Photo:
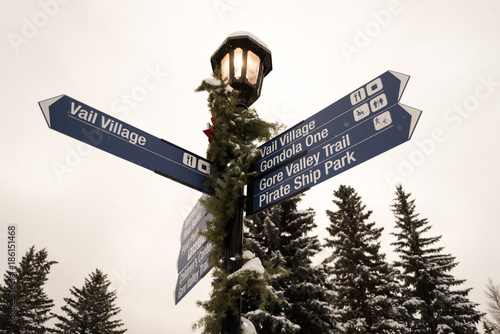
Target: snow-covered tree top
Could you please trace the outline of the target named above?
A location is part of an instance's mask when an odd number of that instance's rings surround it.
[[[255,258],[255,254],[253,252],[246,250],[244,252],[243,250],[242,258],[246,260],[249,260]]]
[[[228,279],[230,279],[241,274],[245,271],[252,271],[256,272],[261,275],[265,274],[265,269],[262,264],[260,258],[256,257],[255,256],[252,252],[248,251],[244,251],[242,255],[243,258],[248,260],[242,267],[233,273],[228,276]]]

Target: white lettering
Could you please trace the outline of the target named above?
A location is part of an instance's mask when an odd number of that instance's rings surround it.
[[[290,194],[290,185],[284,185],[286,186],[281,185],[279,188],[273,191],[264,193],[259,196],[259,207],[266,205],[284,198],[289,194]]]
[[[312,183],[313,184],[317,184],[319,180],[321,177],[321,170],[317,169],[315,171],[311,170],[307,173],[302,174],[298,176],[294,179],[294,184],[295,184],[294,188],[295,190],[299,190],[302,188],[307,186]]]
[[[355,151],[351,152],[347,151],[346,154],[339,158],[334,160],[332,159],[327,161],[324,166],[325,166],[325,174],[327,175],[332,171],[330,170],[336,171],[352,163],[352,162],[356,162],[356,158],[354,156]]]
[[[307,136],[306,139],[306,146],[310,147],[311,146],[315,144],[328,137],[328,129],[324,128],[321,132],[315,133],[313,136],[312,134]]]
[[[265,177],[260,180],[259,185],[259,190],[262,191],[273,186],[274,185],[282,181],[283,179],[283,172],[280,172],[273,175],[270,176],[272,177]]]

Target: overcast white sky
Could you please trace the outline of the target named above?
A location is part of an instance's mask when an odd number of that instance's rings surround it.
[[[273,71],[266,77],[261,97],[254,105],[262,119],[277,120],[291,127],[390,69],[411,76],[400,102],[423,111],[412,140],[309,190],[301,206],[316,209],[317,234],[324,238],[329,222],[324,210],[335,210],[332,192],[344,183],[357,189],[377,225],[385,228],[382,247],[390,260],[394,259],[391,245],[394,220],[390,207],[394,197],[394,186],[386,177],[398,175],[407,191],[413,193],[419,213],[433,224],[430,235],[443,235],[441,245],[461,263],[452,274],[467,281],[463,287],[473,287],[469,297],[485,310],[484,290],[488,277],[500,284],[497,203],[499,199],[498,157],[500,88],[499,1],[473,1],[250,1],[246,0],[156,1],[37,0],[0,2],[0,110],[4,116],[0,126],[0,185],[0,271],[7,269],[6,236],[7,224],[18,224],[19,257],[31,246],[48,249],[49,258],[59,262],[51,271],[46,289],[59,311],[72,286],[81,287],[89,273],[99,268],[108,274],[118,292],[117,304],[123,309],[120,315],[130,333],[191,333],[191,325],[204,314],[194,301],[208,299],[210,276],[206,277],[175,307],[173,297],[182,223],[201,193],[107,153],[85,147],[78,142],[48,128],[37,102],[63,93],[148,132],[203,156],[208,143],[202,132],[210,118],[204,93],[193,92],[200,82],[211,74],[210,56],[232,31],[247,30],[258,36],[272,51]]]

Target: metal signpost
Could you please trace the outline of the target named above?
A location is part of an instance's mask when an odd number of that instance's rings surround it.
[[[399,101],[410,76],[388,71],[302,122],[261,146],[261,158],[252,168],[259,175],[248,187],[247,215],[252,214],[269,207],[286,198],[307,190],[311,187],[366,161],[410,139],[422,111],[400,104]],[[214,195],[214,190],[204,185],[210,169],[215,167],[211,162],[162,139],[156,137],[65,95],[38,102],[50,128],[129,161],[209,195]],[[198,232],[206,229],[206,223],[212,219],[199,201],[184,222],[181,234],[181,247],[178,260],[178,278],[174,294],[176,304],[213,268],[207,259],[213,247]],[[239,203],[234,218],[229,227],[225,262],[227,267],[232,257],[241,250],[242,238],[243,204]],[[257,51],[262,52],[263,62],[260,70],[251,72],[265,76],[271,69],[270,50],[259,44]],[[240,333],[239,317],[228,318],[222,325],[224,333]],[[234,47],[235,40],[230,36],[212,58],[213,66],[218,64],[216,60],[220,56],[224,62],[225,47]],[[255,100],[260,94],[260,88],[251,86],[245,97]],[[243,36],[243,40],[251,44],[255,42],[251,36]],[[241,101],[240,108],[247,105],[247,101]],[[243,84],[239,83],[238,89],[245,89]],[[262,78],[254,82],[261,84]],[[234,75],[234,69],[229,72]]]

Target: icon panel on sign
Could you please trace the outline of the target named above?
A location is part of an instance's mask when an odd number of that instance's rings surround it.
[[[368,96],[370,96],[378,92],[383,88],[381,79],[379,78],[378,78],[373,81],[367,84],[366,89]]]
[[[350,94],[350,100],[352,105],[354,105],[362,101],[366,98],[366,93],[364,88],[361,88]]]
[[[375,112],[381,109],[386,106],[388,105],[387,99],[385,94],[381,94],[371,100],[370,101],[370,105],[372,112]]]
[[[193,155],[186,153],[184,153],[183,158],[183,164],[184,164],[190,167],[195,168],[196,168],[197,160]]]
[[[353,112],[354,116],[354,119],[356,122],[370,115],[370,110],[368,104],[369,103],[365,103],[363,104],[357,108],[355,108]]]
[[[377,131],[391,124],[392,123],[392,119],[389,111],[387,111],[375,117],[373,121],[374,121],[375,130],[377,130]]]

